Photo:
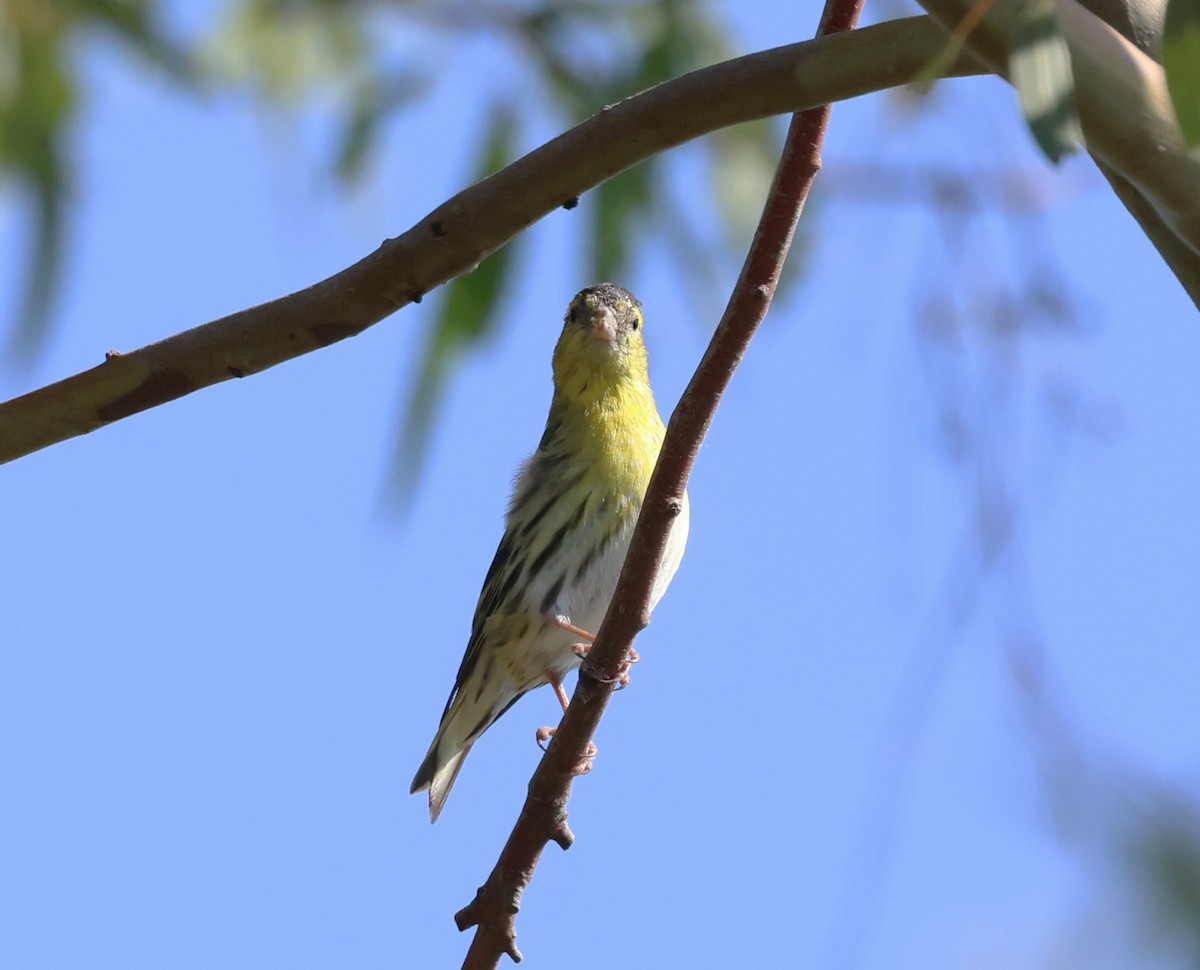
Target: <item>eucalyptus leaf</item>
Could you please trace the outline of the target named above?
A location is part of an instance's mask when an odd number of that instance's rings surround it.
[[[633,228],[635,223],[644,219],[650,201],[652,174],[657,166],[652,162],[645,162],[623,172],[602,184],[589,196],[590,202],[591,260],[594,280],[621,281],[630,262],[631,243],[637,238]]]
[[[407,408],[393,466],[393,482],[402,500],[409,498],[426,457],[433,421],[448,384],[464,357],[487,340],[495,330],[503,287],[510,277],[515,243],[504,247],[484,259],[474,271],[451,282],[431,327],[427,347],[418,363],[418,371]],[[472,181],[477,181],[505,166],[513,157],[517,129],[515,113],[509,105],[493,108],[473,171]],[[458,227],[448,226],[446,232],[456,232]]]
[[[342,132],[335,161],[335,172],[343,183],[350,183],[360,176],[378,140],[378,136],[384,123],[396,111],[422,94],[428,88],[427,79],[415,73],[405,73],[393,77],[372,80],[364,84],[355,92]]]
[[[0,94],[0,167],[16,176],[23,190],[28,214],[28,268],[15,327],[9,336],[8,349],[13,356],[25,359],[32,357],[44,343],[53,295],[60,275],[63,247],[63,210],[68,185],[61,144],[73,110],[76,95],[73,80],[68,74],[61,33],[28,31],[17,35],[13,46],[16,56],[13,84]]]
[[[178,82],[193,86],[196,80],[191,56],[187,49],[175,42],[155,20],[154,14],[163,5],[142,0],[71,0],[63,5],[83,17],[118,34],[139,54]]]
[[[1200,144],[1200,0],[1168,0],[1165,21],[1163,59],[1168,89],[1178,123],[1187,143],[1193,146]]]
[[[74,74],[76,53],[71,41],[78,33],[100,29],[116,33],[135,53],[181,82],[192,81],[188,57],[156,23],[152,15],[156,5],[140,0],[61,0],[51,17],[12,17],[0,24],[6,62],[0,79],[0,173],[12,176],[20,189],[26,213],[28,262],[15,324],[7,339],[7,352],[19,359],[33,358],[45,342],[54,296],[63,273],[70,163],[67,150],[69,128],[80,92]]]
[[[1016,31],[1009,61],[1010,78],[1019,95],[1022,111],[1037,143],[1049,160],[1055,164],[1081,147],[1083,138],[1074,98],[1074,86],[1069,49],[1060,31],[1052,0],[1036,0],[1024,10]]]
[[[778,163],[780,143],[767,119],[720,130],[704,141],[709,150],[709,168],[714,200],[725,231],[725,241],[731,253],[743,251],[757,224]]]

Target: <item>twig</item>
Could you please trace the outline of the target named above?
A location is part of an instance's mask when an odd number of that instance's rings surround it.
[[[928,18],[911,18],[738,58],[669,81],[611,107],[452,198],[399,237],[385,241],[378,250],[352,266],[304,290],[228,316],[129,353],[111,352],[103,364],[0,405],[0,464],[233,377],[247,376],[359,333],[443,283],[468,271],[534,222],[621,171],[657,153],[725,126],[844,99],[905,83],[945,43],[941,29]],[[951,69],[954,74],[981,73],[974,60],[963,60]],[[436,154],[440,146],[423,149]]]
[[[576,766],[580,764],[620,676],[636,635],[648,624],[650,594],[672,523],[681,510],[684,492],[694,461],[720,400],[772,300],[803,207],[820,164],[820,153],[831,109],[824,105],[794,114],[765,208],[736,286],[706,352],[673,413],[610,607],[582,667],[571,703],[548,750],[531,779],[527,799],[493,871],[472,902],[455,915],[459,930],[478,927],[462,968],[468,970],[496,967],[504,953],[519,962],[514,927],[521,897],[549,840],[567,849],[573,841],[566,812]],[[863,0],[827,0],[819,34],[850,30],[856,23]]]

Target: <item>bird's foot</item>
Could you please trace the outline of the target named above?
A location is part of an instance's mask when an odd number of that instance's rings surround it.
[[[596,745],[589,741],[580,760],[572,771],[573,775],[583,775],[589,773],[592,769],[594,760],[598,752]],[[558,728],[550,726],[538,727],[536,734],[536,739],[539,746],[546,752],[550,740],[555,736]]]
[[[631,646],[619,670],[614,690],[620,690],[628,687],[631,682],[629,672],[631,665],[640,661],[640,654]],[[572,652],[582,660],[587,660],[592,644],[584,643],[578,643],[571,646]]]
[[[589,741],[580,760],[576,765],[573,773],[580,776],[588,774],[592,770],[595,758],[598,752],[597,746]]]

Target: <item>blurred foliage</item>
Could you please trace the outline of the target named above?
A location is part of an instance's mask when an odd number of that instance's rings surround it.
[[[1187,966],[1200,966],[1200,805],[1182,793],[1160,794],[1129,835],[1128,850],[1135,875],[1144,884],[1139,895],[1144,910],[1142,919],[1144,939],[1156,947],[1165,947],[1185,957]]]
[[[1078,151],[1083,144],[1083,134],[1075,103],[1073,76],[1069,49],[1059,27],[1053,0],[1035,0],[1023,8],[1013,45],[1009,64],[1012,84],[1017,90],[1025,119],[1039,147],[1052,163],[1057,164],[1067,155]]]
[[[484,259],[474,271],[450,282],[434,321],[425,353],[418,362],[418,373],[412,389],[394,464],[394,477],[400,497],[408,498],[425,455],[435,412],[448,378],[463,355],[486,340],[495,329],[500,295],[512,269],[513,257],[520,243],[519,239]],[[471,181],[477,181],[501,169],[512,160],[516,135],[516,113],[512,106],[502,105],[491,113],[489,126],[483,137],[482,150],[473,170]]]
[[[1200,145],[1200,0],[1168,0],[1164,28],[1163,60],[1169,92],[1178,122],[1188,145]]]
[[[667,79],[737,54],[710,7],[699,0],[483,0],[225,0],[212,23],[187,38],[175,37],[163,24],[172,5],[162,0],[4,0],[0,11],[0,166],[28,209],[28,268],[9,337],[9,356],[29,360],[46,338],[62,270],[72,191],[71,127],[87,105],[77,69],[85,41],[99,36],[192,96],[217,87],[247,92],[280,112],[318,106],[329,111],[338,135],[327,165],[348,186],[369,169],[389,124],[437,83],[436,66],[402,56],[405,39],[433,34],[464,41],[482,34],[512,49],[540,97],[480,84],[487,105],[474,151],[460,173],[465,185],[500,168],[523,150],[518,136],[549,110],[553,127],[568,128],[607,105]],[[976,473],[961,476],[972,493],[983,563],[992,564],[1013,530],[1000,450],[1017,424],[1010,368],[1016,342],[1080,329],[1082,317],[1062,302],[1042,245],[1035,240],[1020,248],[1035,255],[1038,272],[1017,292],[988,290],[925,303],[919,315],[925,370],[946,457]],[[689,278],[688,295],[703,305],[722,257],[742,250],[756,222],[777,155],[778,137],[766,122],[719,131],[701,142],[711,198],[677,197],[670,158],[654,158],[612,179],[585,198],[589,279],[623,278],[646,237],[656,235]],[[1181,797],[1117,798],[1063,783],[1081,773],[1060,770],[1069,757],[1054,758],[1057,797],[1121,819],[1096,842],[1140,907],[1134,921],[1147,939],[1166,940],[1200,967],[1200,800]],[[441,290],[406,402],[395,467],[398,494],[412,489],[444,391],[465,357],[494,335],[508,284],[517,270],[519,239]],[[893,202],[917,198],[943,214],[936,224],[946,235],[934,285],[970,285],[979,250],[962,242],[962,212],[991,205],[1012,212],[1040,206],[1028,187],[974,173],[960,185],[938,172],[899,186],[886,172],[852,172],[842,186],[826,177],[824,190],[866,200],[874,192]],[[1026,30],[1014,59],[1014,77],[1033,133],[1052,160],[1071,148],[1077,136],[1069,63],[1050,7],[1041,0],[1028,5]],[[1189,139],[1200,140],[1200,0],[1169,0],[1165,56],[1172,99]],[[1038,389],[1062,422],[1103,424],[1077,388],[1052,385],[1050,372]],[[710,203],[722,227],[722,239],[704,238],[695,212]],[[863,891],[852,879],[854,905],[861,906]],[[1145,809],[1132,814],[1123,807],[1137,799]],[[984,402],[991,421],[970,410]],[[958,52],[952,43],[938,64]]]
[[[82,95],[76,73],[76,35],[87,32],[111,35],[158,70],[186,83],[192,78],[188,53],[170,40],[155,21],[155,4],[137,0],[9,0],[0,7],[0,171],[17,187],[28,214],[28,268],[7,350],[18,359],[29,359],[42,345],[62,267],[71,179],[68,134]]]
[[[49,328],[53,295],[60,280],[70,207],[70,129],[87,102],[74,74],[83,41],[103,31],[119,39],[123,51],[178,80],[192,95],[219,88],[249,93],[278,113],[319,108],[338,132],[328,168],[348,187],[375,162],[381,137],[412,102],[433,89],[444,61],[411,56],[412,39],[467,42],[481,36],[512,51],[525,76],[502,79],[515,88],[507,97],[494,92],[498,84],[480,84],[480,100],[491,99],[466,178],[477,179],[530,147],[517,145],[516,134],[534,120],[566,130],[606,106],[665,80],[737,54],[709,5],[695,0],[545,0],[531,3],[406,0],[227,0],[194,36],[176,40],[161,24],[175,8],[164,0],[10,0],[0,8],[2,38],[10,53],[0,68],[0,162],[30,206],[29,272],[11,350],[27,360],[43,344]],[[656,235],[705,304],[721,258],[744,247],[753,229],[776,161],[777,141],[768,122],[726,130],[702,143],[712,199],[680,198],[668,173],[674,159],[655,158],[610,180],[583,200],[588,264],[580,279],[622,279],[633,261],[635,246]],[[514,270],[512,257],[500,252],[440,293],[400,440],[396,482],[412,481],[447,381],[467,353],[487,339],[497,324],[501,295]],[[709,204],[725,230],[717,240],[703,236],[693,213]]]

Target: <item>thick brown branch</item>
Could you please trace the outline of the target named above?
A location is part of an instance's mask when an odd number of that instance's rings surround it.
[[[1162,67],[1144,51],[1157,47],[1144,35],[1162,21],[1154,3],[1128,4],[1127,17],[1119,16],[1119,5],[1105,0],[1055,0],[1058,22],[1070,50],[1076,101],[1088,148],[1115,190],[1200,308],[1200,193],[1200,156],[1185,144],[1174,117]],[[1003,76],[1008,74],[1008,60],[1026,5],[1020,0],[997,0],[967,41],[968,48]],[[919,0],[928,11],[952,30],[972,8],[975,0]],[[1105,23],[1099,13],[1113,18],[1114,24]],[[1132,41],[1118,31],[1129,31]]]
[[[576,766],[586,758],[588,746],[627,661],[635,637],[648,622],[651,593],[673,521],[680,514],[687,482],[701,443],[732,375],[769,308],[804,204],[817,170],[831,107],[824,105],[794,115],[760,223],[733,293],[706,352],[673,413],[613,599],[583,666],[569,707],[546,754],[530,781],[528,797],[493,871],[472,902],[455,916],[459,929],[478,926],[463,969],[495,968],[504,953],[520,960],[515,941],[515,920],[521,898],[548,840],[568,848],[571,840],[566,811]],[[833,32],[853,28],[863,0],[828,0],[820,30]]]
[[[338,274],[297,293],[228,316],[127,354],[111,353],[102,365],[0,405],[0,462],[8,461],[227,379],[246,376],[359,333],[444,282],[466,272],[529,225],[621,171],[657,153],[725,126],[860,95],[905,83],[943,46],[945,33],[926,17],[884,23],[850,35],[821,39],[738,58],[665,83],[611,107],[451,199],[398,238],[387,240],[377,251]],[[951,69],[951,74],[981,73],[974,61],[963,60]]]

